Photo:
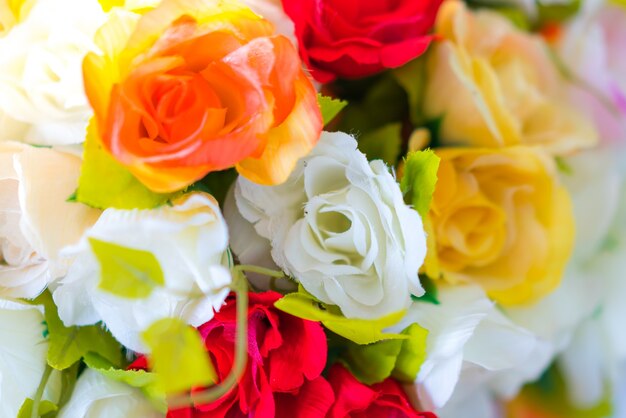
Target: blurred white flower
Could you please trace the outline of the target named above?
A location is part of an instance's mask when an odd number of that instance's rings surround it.
[[[150,210],[125,210],[107,209],[96,223],[76,246],[67,249],[67,255],[76,258],[67,275],[54,284],[53,298],[59,309],[59,316],[67,326],[92,324],[102,320],[117,339],[128,348],[145,354],[147,350],[139,335],[156,320],[167,317],[179,317],[193,326],[199,326],[212,318],[214,311],[220,308],[229,291],[226,287],[231,281],[227,255],[228,233],[225,222],[213,197],[204,193],[192,193],[183,196],[172,205]],[[120,297],[99,288],[100,265],[91,248],[89,237],[121,246],[151,252],[158,261],[164,276],[164,286],[155,288],[147,298],[133,299]],[[193,296],[200,292],[205,293],[203,297]]]
[[[16,23],[0,39],[0,132],[0,139],[17,140],[47,145],[80,143],[84,140],[87,121],[92,113],[85,95],[82,77],[82,60],[86,53],[94,49],[93,36],[100,25],[104,22],[105,14],[97,0],[36,0],[23,20]]]
[[[0,418],[15,418],[21,406],[26,398],[33,398],[45,370],[48,345],[45,335],[45,326],[44,317],[39,307],[0,299],[0,400]],[[53,372],[46,386],[43,399],[56,402],[60,396],[61,390],[60,373]]]
[[[59,411],[58,418],[164,418],[165,414],[158,412],[144,396],[140,390],[119,382],[114,381],[103,376],[96,371],[87,368],[78,379],[71,397],[67,404]]]
[[[272,248],[271,253],[275,263],[302,284],[306,290],[324,302],[338,305],[346,317],[375,318],[406,308],[410,302],[410,295],[423,295],[417,274],[426,252],[425,235],[419,214],[405,204],[397,182],[382,161],[368,162],[365,156],[358,151],[355,139],[345,133],[323,133],[318,144],[309,155],[302,159],[286,182],[277,186],[262,186],[239,177],[235,187],[235,198],[240,214],[252,224],[259,235],[270,240]]]
[[[64,274],[67,266],[58,256],[62,247],[78,242],[83,232],[95,222],[101,212],[78,203],[71,203],[66,201],[75,190],[77,185],[81,161],[78,157],[50,149],[33,147],[13,142],[0,142],[0,296],[33,298],[39,294],[51,280]]]

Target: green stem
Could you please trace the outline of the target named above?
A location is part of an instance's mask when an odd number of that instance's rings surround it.
[[[39,405],[42,398],[45,388],[53,370],[50,365],[46,364],[46,366],[38,387],[35,393],[33,400],[31,414],[31,418],[39,418]]]
[[[174,396],[168,398],[168,406],[172,409],[190,406],[197,404],[205,404],[210,403],[220,398],[234,388],[239,381],[245,369],[247,360],[247,355],[248,313],[248,292],[246,280],[240,270],[233,269],[235,273],[235,282],[232,289],[236,292],[237,329],[236,332],[235,357],[232,368],[228,376],[219,384],[208,388],[202,391],[184,395]]]
[[[246,272],[255,273],[271,277],[281,278],[286,277],[282,271],[278,271],[258,266],[248,265],[238,265],[233,268],[233,270]]]

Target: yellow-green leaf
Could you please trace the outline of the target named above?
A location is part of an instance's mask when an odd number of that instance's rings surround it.
[[[318,93],[317,99],[321,110],[323,121],[324,126],[334,119],[337,115],[348,103],[344,101],[332,98]]]
[[[38,407],[38,412],[37,416],[43,417],[54,416],[50,413],[56,412],[58,409],[57,405],[50,401],[46,400],[41,400]],[[27,398],[22,405],[18,413],[17,418],[31,418],[32,414],[33,404],[33,399]]]
[[[416,378],[422,365],[426,358],[427,354],[426,349],[428,330],[416,324],[411,324],[401,333],[409,336],[409,338],[401,341],[401,348],[396,361],[394,369],[392,373],[393,377],[400,381],[409,382],[413,382]]]
[[[89,238],[90,245],[101,266],[99,288],[121,297],[130,298],[144,298],[150,295],[154,288],[164,284],[164,274],[158,261],[154,255],[147,251],[129,248],[93,238]]]
[[[148,356],[152,371],[155,373],[157,386],[167,394],[183,392],[197,386],[208,386],[216,381],[216,374],[200,336],[196,330],[178,319],[166,318],[155,322],[141,335],[152,353]]]
[[[432,150],[428,149],[427,150],[410,152],[405,159],[404,172],[400,185],[405,198],[405,202],[413,206],[422,217],[425,217],[428,212],[437,181],[437,172],[439,167],[440,159]]]
[[[395,166],[397,162],[401,149],[401,131],[402,127],[399,122],[385,125],[373,131],[367,133],[358,138],[359,148],[366,155],[369,160],[380,159],[384,161],[391,166]]]
[[[393,339],[404,339],[409,337],[400,334],[384,333],[383,329],[396,323],[404,316],[404,310],[373,320],[347,318],[342,315],[338,307],[331,305],[324,305],[301,289],[297,292],[291,293],[286,295],[275,303],[276,308],[290,314],[301,318],[320,322],[331,331],[358,344],[368,344],[379,341]]]
[[[159,206],[167,202],[174,194],[162,194],[153,192],[136,179],[127,169],[113,158],[102,146],[96,132],[95,121],[92,120],[87,129],[87,134],[84,146],[83,162],[79,179],[79,184],[76,194],[76,200],[93,207],[103,209],[110,207],[121,209],[130,209],[134,208],[147,209]]]

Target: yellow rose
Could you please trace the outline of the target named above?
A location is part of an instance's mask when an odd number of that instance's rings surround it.
[[[574,236],[574,221],[569,197],[564,187],[559,184],[553,162],[547,155],[530,147],[511,147],[500,149],[458,148],[443,148],[436,152],[441,159],[436,189],[434,193],[428,220],[432,249],[426,262],[426,269],[429,274],[442,277],[451,282],[471,282],[481,285],[494,300],[507,305],[531,302],[547,294],[559,284],[566,263],[570,255]]]
[[[539,37],[517,30],[503,15],[490,11],[469,12],[463,3],[454,0],[444,2],[437,19],[436,31],[442,39],[431,51],[427,63],[427,83],[423,108],[425,115],[430,118],[442,117],[440,134],[445,143],[488,147],[518,145],[542,146],[552,154],[566,154],[579,148],[593,145],[597,140],[597,133],[590,122],[567,104],[563,91],[564,83],[548,53],[547,47]]]

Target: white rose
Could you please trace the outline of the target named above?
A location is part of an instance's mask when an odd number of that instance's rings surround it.
[[[286,182],[278,186],[261,186],[240,177],[236,183],[235,196],[238,208],[244,218],[253,223],[258,234],[271,241],[272,256],[277,265],[303,285],[306,290],[324,302],[338,305],[346,317],[375,318],[400,310],[409,306],[411,293],[418,296],[424,294],[417,273],[426,253],[425,236],[419,214],[405,205],[397,182],[382,161],[368,162],[365,156],[358,151],[355,139],[345,133],[323,133],[318,144],[309,155],[302,159]]]
[[[48,345],[45,335],[44,317],[39,307],[0,299],[0,365],[0,418],[15,418],[21,406],[26,398],[33,398],[45,370]],[[56,402],[60,396],[61,388],[60,373],[53,372],[46,386],[43,399]]]
[[[158,412],[144,396],[140,390],[119,382],[114,381],[103,376],[96,371],[87,368],[77,381],[70,400],[59,412],[58,418],[164,418],[165,414]]]
[[[10,139],[42,144],[69,144],[83,142],[85,135],[86,125],[91,113],[84,90],[82,76],[82,60],[86,53],[94,49],[93,37],[98,27],[103,23],[106,16],[97,0],[36,0],[26,17],[10,29],[0,40],[0,114],[6,113],[5,117],[0,116],[0,139]],[[15,127],[21,123],[21,130]]]
[[[59,316],[67,326],[92,324],[102,320],[120,342],[134,351],[147,352],[139,334],[155,321],[167,317],[179,317],[194,326],[198,326],[213,318],[213,310],[219,309],[228,293],[227,286],[232,279],[227,264],[228,231],[217,204],[210,194],[192,192],[173,202],[173,206],[165,206],[151,210],[125,210],[107,209],[96,223],[76,246],[66,251],[76,258],[66,277],[54,284],[53,297],[59,309]],[[137,299],[123,298],[99,289],[100,264],[93,253],[89,241],[90,237],[121,246],[150,252],[157,258],[164,275],[164,286],[155,288],[147,298]],[[193,293],[205,292],[205,297],[192,297]]]
[[[58,254],[62,247],[78,242],[84,230],[95,222],[100,212],[78,203],[70,203],[65,200],[76,190],[80,168],[81,160],[76,156],[44,148],[37,148],[13,142],[0,142],[0,296],[34,298],[45,288],[49,281],[64,274],[66,267],[59,259]]]

